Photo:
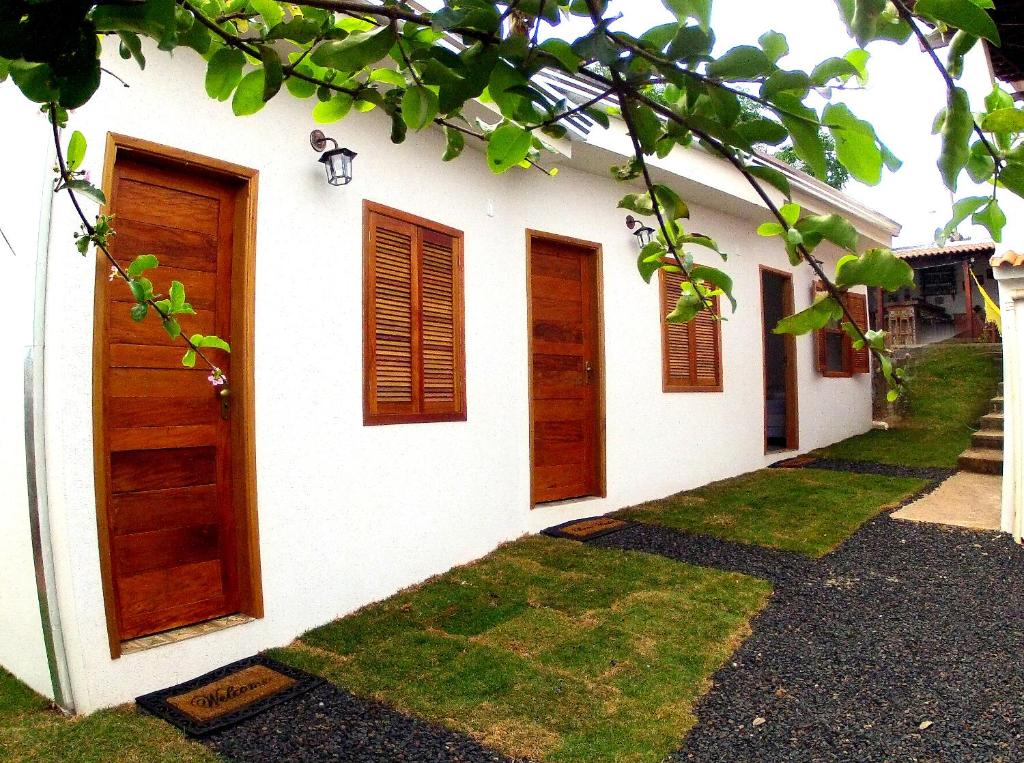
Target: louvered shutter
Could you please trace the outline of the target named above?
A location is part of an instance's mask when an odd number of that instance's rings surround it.
[[[867,299],[863,294],[847,293],[847,307],[857,326],[866,332],[869,328],[868,319]],[[853,349],[851,340],[851,369],[853,374],[865,374],[870,373],[870,352],[867,347],[860,349]]]
[[[403,423],[465,419],[461,236],[431,228],[404,214],[368,204],[366,219],[365,325],[364,416],[365,423]]]
[[[682,274],[661,270],[661,311],[663,350],[663,387],[665,391],[703,391],[722,390],[721,338],[719,322],[706,311],[702,311],[693,321],[685,324],[668,323],[663,318],[674,309],[683,281]],[[717,296],[713,301],[713,309],[718,315],[719,305]]]
[[[414,359],[414,292],[412,288],[417,231],[415,226],[374,213],[370,215],[366,312],[369,355],[367,366],[367,409],[370,414],[408,414],[417,411],[416,391],[418,384]]]
[[[814,337],[816,364],[819,373],[826,376],[832,376],[835,374],[828,369],[828,362],[827,329],[814,330]],[[812,290],[811,297],[812,303],[818,299],[820,294],[825,291],[823,281],[817,280],[812,283]]]
[[[420,290],[421,297],[422,369],[423,411],[437,413],[450,413],[459,411],[461,393],[458,377],[457,315],[461,312],[459,302],[460,286],[459,282],[458,251],[454,239],[448,235],[421,229]]]

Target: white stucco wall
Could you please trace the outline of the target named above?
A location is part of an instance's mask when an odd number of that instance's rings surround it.
[[[108,86],[73,118],[91,142],[86,167],[99,177],[104,134],[111,130],[253,167],[261,171],[257,246],[255,366],[258,505],[266,618],[243,626],[112,660],[107,645],[99,566],[93,479],[91,397],[93,260],[76,256],[70,235],[77,227],[67,203],[56,203],[49,278],[46,394],[51,512],[71,673],[79,710],[88,711],[179,681],[267,647],[284,644],[301,632],[489,551],[500,543],[574,517],[596,514],[762,467],[778,457],[764,455],[759,264],[789,270],[784,251],[753,232],[765,215],[739,199],[729,215],[691,197],[692,228],[716,236],[728,253],[740,311],[723,325],[724,394],[662,394],[658,292],[637,275],[635,243],[615,205],[622,191],[606,177],[566,167],[555,180],[530,171],[493,177],[473,150],[453,165],[441,164],[442,137],[430,131],[394,148],[380,114],[355,115],[325,131],[359,153],[351,186],[329,188],[308,142],[310,106],[282,96],[254,118],[235,119],[226,105],[201,98],[203,67],[187,50],[170,58],[153,50],[144,75],[114,56],[106,64],[132,84],[131,90]],[[464,230],[468,418],[467,422],[376,427],[362,426],[361,206],[367,198]],[[607,498],[530,511],[525,237],[527,227],[603,243],[607,435]],[[811,338],[798,339],[801,450],[812,449],[867,430],[870,424],[869,378],[823,379],[815,372]],[[810,303],[811,274],[802,268],[793,274],[797,309]],[[21,103],[13,111],[27,119],[35,109]],[[710,189],[730,182],[709,175]],[[835,253],[821,253],[831,266]]]
[[[0,335],[0,486],[3,495],[0,505],[0,664],[21,678],[35,690],[53,697],[45,654],[31,543],[26,463],[25,391],[25,365],[33,345],[33,318],[41,203],[46,179],[48,142],[44,124],[25,120],[7,120],[8,109],[27,110],[20,94],[0,85],[0,114],[4,114],[3,138],[7,153],[17,150],[19,169],[24,168],[25,172],[0,184],[0,227],[10,244],[0,240],[0,279],[4,296],[4,323]]]

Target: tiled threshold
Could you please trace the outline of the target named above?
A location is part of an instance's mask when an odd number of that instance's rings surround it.
[[[253,617],[243,614],[234,614],[200,623],[130,640],[121,643],[121,655],[127,655],[205,635],[254,621]]]

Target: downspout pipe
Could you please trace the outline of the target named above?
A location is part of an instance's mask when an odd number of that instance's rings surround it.
[[[47,492],[44,391],[44,360],[48,266],[54,196],[51,185],[47,182],[43,184],[37,250],[34,290],[32,341],[26,352],[24,363],[24,408],[26,475],[33,560],[41,624],[54,701],[64,712],[75,713],[75,703],[72,690],[57,593]],[[56,163],[55,149],[51,146],[47,152],[45,169]]]

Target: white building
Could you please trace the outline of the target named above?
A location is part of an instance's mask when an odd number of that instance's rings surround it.
[[[607,173],[630,150],[622,128],[578,130],[560,148],[557,179],[529,170],[494,177],[476,152],[442,165],[443,136],[428,130],[395,147],[380,113],[354,115],[326,131],[358,154],[352,184],[331,188],[310,145],[309,105],[282,95],[254,118],[234,118],[226,104],[202,98],[204,64],[188,50],[169,58],[154,51],[144,74],[111,55],[104,65],[128,79],[132,88],[106,87],[71,119],[91,142],[85,166],[103,184],[116,219],[115,254],[128,259],[146,249],[160,256],[157,290],[182,279],[199,314],[183,318],[185,332],[218,333],[234,345],[230,358],[216,351],[232,390],[225,410],[205,371],[182,369],[180,353],[155,321],[133,324],[125,284],[107,282],[108,267],[74,251],[77,222],[67,198],[50,194],[54,156],[46,121],[9,83],[0,86],[4,131],[3,228],[17,256],[0,256],[8,308],[0,364],[4,504],[0,529],[0,663],[38,690],[83,713],[119,703],[267,648],[531,532],[578,517],[596,515],[738,474],[863,432],[870,427],[871,385],[835,337],[823,339],[826,374],[819,371],[814,337],[786,339],[767,333],[784,310],[804,308],[812,299],[812,273],[790,267],[779,243],[754,234],[768,214],[732,168],[697,150],[680,150],[654,166],[691,204],[691,228],[715,236],[727,253],[740,310],[722,323],[665,331],[659,286],[637,276],[637,244],[616,207],[623,190]],[[841,212],[858,227],[864,247],[890,245],[898,225],[810,178],[791,172],[795,199],[811,212]],[[832,268],[839,252],[822,247],[817,254]]]

